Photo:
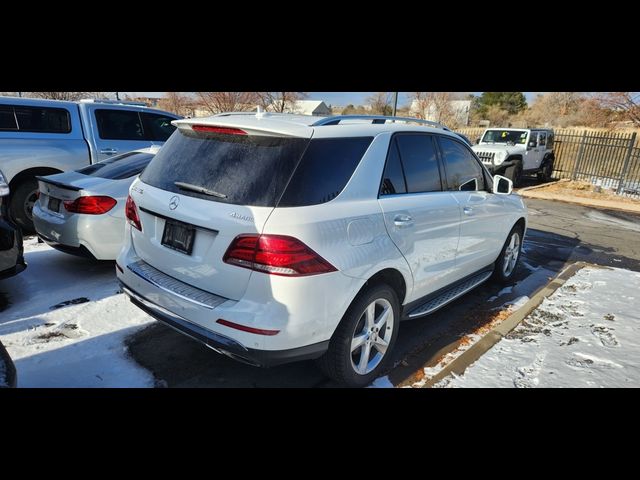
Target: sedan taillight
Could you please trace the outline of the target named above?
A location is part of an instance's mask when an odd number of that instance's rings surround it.
[[[269,274],[287,276],[306,276],[331,272],[337,269],[298,239],[289,236],[265,234],[261,235],[253,234],[244,234],[236,237],[227,250],[223,258],[224,262],[241,267]]]
[[[64,201],[63,203],[66,210],[71,213],[75,213],[95,215],[103,214],[111,210],[116,205],[117,201],[111,197],[105,196],[83,196],[71,201]]]

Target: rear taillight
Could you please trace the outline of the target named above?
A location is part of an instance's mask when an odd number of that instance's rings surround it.
[[[136,204],[130,195],[129,195],[126,202],[125,211],[125,215],[129,224],[134,227],[141,231],[142,231],[142,228],[138,213]]]
[[[208,125],[192,125],[192,129],[195,131],[200,132],[236,135],[247,135],[246,131],[237,128],[225,127],[214,126]]]
[[[116,205],[117,201],[111,197],[105,196],[83,196],[71,201],[64,201],[63,203],[66,210],[71,213],[75,213],[95,215],[103,214],[111,210]]]
[[[227,250],[223,258],[224,262],[241,267],[270,274],[286,276],[305,276],[325,273],[336,271],[336,268],[300,241],[293,237],[278,235],[268,235],[244,234],[236,237]]]

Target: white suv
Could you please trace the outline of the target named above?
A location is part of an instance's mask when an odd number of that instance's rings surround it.
[[[532,129],[493,128],[485,130],[477,145],[472,146],[473,150],[491,173],[503,174],[512,181],[515,186],[520,186],[522,175],[537,174],[538,180],[543,181],[549,181],[553,172],[554,162],[554,131],[547,129]]]
[[[511,195],[511,182],[503,177],[492,177],[462,139],[435,123],[413,119],[369,116],[319,117],[260,113],[256,114],[223,114],[212,117],[175,121],[176,131],[131,188],[126,210],[128,221],[125,243],[116,264],[119,279],[132,302],[151,315],[219,352],[252,365],[267,366],[313,358],[328,375],[349,386],[365,386],[383,371],[397,336],[400,321],[427,315],[490,278],[508,282],[514,272],[526,226],[526,208],[520,196]]]

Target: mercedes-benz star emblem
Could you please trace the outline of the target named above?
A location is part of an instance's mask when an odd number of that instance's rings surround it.
[[[177,196],[173,196],[170,200],[169,204],[169,208],[172,210],[174,210],[178,207],[179,203],[179,197]]]

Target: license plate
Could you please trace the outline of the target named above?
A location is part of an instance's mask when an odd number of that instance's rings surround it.
[[[162,245],[185,254],[191,255],[195,236],[195,228],[191,225],[173,220],[166,220],[162,239],[161,243]]]
[[[48,209],[51,211],[55,212],[59,212],[60,208],[60,199],[50,197],[48,201]]]

